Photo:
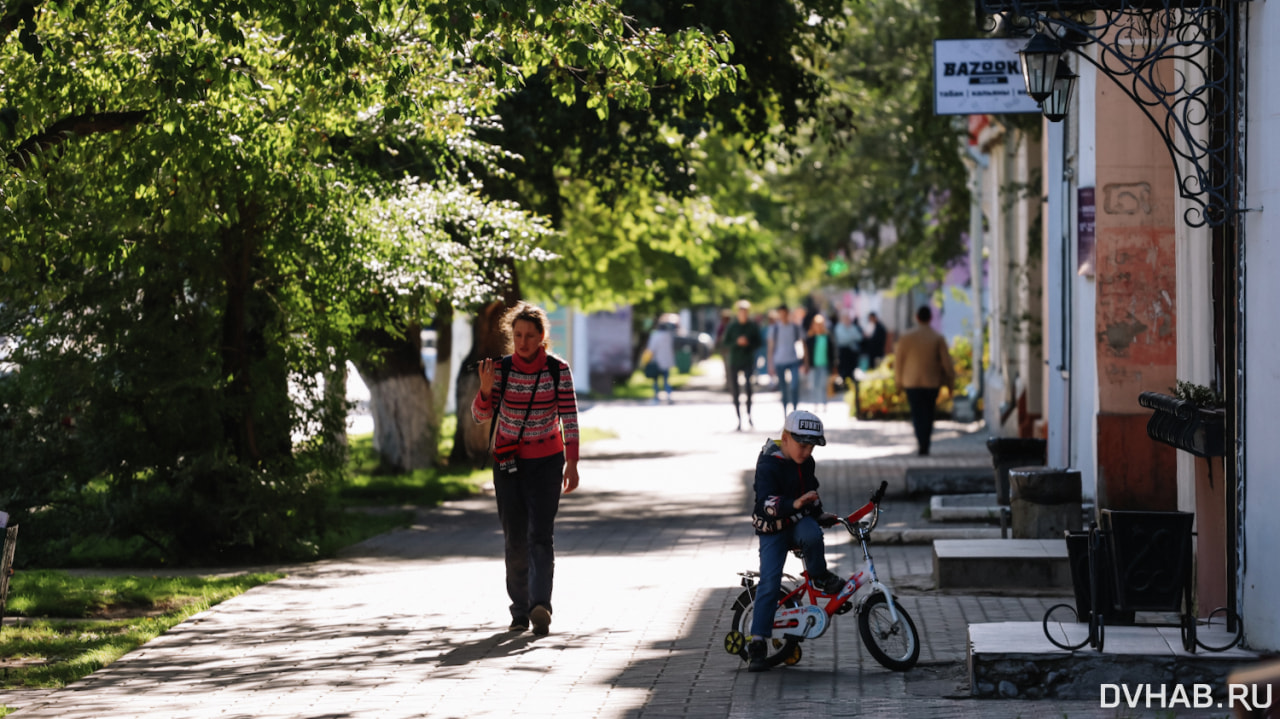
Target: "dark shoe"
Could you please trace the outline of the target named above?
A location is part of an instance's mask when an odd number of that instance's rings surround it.
[[[528,618],[523,618],[513,617],[508,630],[512,632],[525,632],[529,627],[529,622]]]
[[[830,595],[838,594],[844,587],[846,580],[840,576],[832,572],[828,572],[826,576],[819,580],[814,580],[814,586],[818,588],[822,593]]]
[[[551,622],[551,612],[545,607],[540,605],[533,608],[530,614],[530,620],[532,624],[532,631],[535,635],[544,636],[549,633],[549,626]]]
[[[750,642],[747,647],[748,657],[748,672],[754,672],[768,671],[771,668],[767,659],[767,651],[765,641],[757,639]]]

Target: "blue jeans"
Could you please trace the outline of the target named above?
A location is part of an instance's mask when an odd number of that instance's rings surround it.
[[[560,498],[565,462],[564,453],[559,453],[548,457],[516,460],[516,472],[507,472],[495,466],[494,483],[499,519],[503,529],[505,545],[506,587],[511,602],[510,611],[513,619],[527,619],[533,607],[543,605],[550,611],[554,572],[554,552],[553,531]]]
[[[670,399],[671,391],[671,386],[669,380],[670,368],[661,369],[661,374],[653,379],[654,395],[654,400],[659,399],[659,378],[661,378],[664,390]]]
[[[774,534],[759,534],[760,576],[756,593],[751,630],[752,637],[772,637],[772,626],[777,603],[781,597],[781,580],[787,554],[792,546],[800,547],[804,557],[805,567],[811,577],[823,577],[828,572],[822,530],[815,518],[807,516],[788,529]]]
[[[820,405],[824,408],[827,404],[827,386],[831,372],[827,366],[813,366],[810,371],[810,376],[812,383],[812,400],[815,405]]]
[[[800,361],[775,365],[785,414],[788,403],[795,410],[798,406],[800,391]]]

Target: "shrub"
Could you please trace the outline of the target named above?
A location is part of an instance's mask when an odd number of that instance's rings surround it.
[[[859,385],[859,401],[860,417],[864,419],[898,419],[909,417],[909,408],[905,393],[898,388],[894,376],[894,356],[888,355],[878,367],[865,373]],[[949,350],[957,375],[953,390],[958,393],[965,394],[973,381],[972,344],[967,336],[958,336],[950,344]],[[940,416],[949,416],[953,408],[953,392],[944,391],[939,394],[938,411]]]

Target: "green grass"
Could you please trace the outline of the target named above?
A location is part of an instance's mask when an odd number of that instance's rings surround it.
[[[653,389],[653,380],[645,377],[642,371],[636,371],[630,376],[625,384],[615,384],[610,395],[604,398],[642,400],[650,399],[654,396]],[[686,374],[673,369],[669,376],[671,387],[675,390],[681,389],[687,385],[691,378],[701,374],[700,368],[695,364],[690,373]]]
[[[372,446],[372,434],[349,436],[348,478],[337,494],[337,501],[346,510],[341,527],[330,528],[321,544],[321,555],[330,556],[338,549],[391,530],[408,526],[414,517],[411,508],[437,506],[443,502],[475,495],[492,476],[491,468],[471,469],[429,468],[408,473],[392,474],[380,472],[378,457]],[[614,432],[584,426],[580,431],[580,443],[616,437]],[[452,415],[441,431],[452,438]]]
[[[128,576],[90,577],[45,570],[16,572],[11,583],[7,614],[26,618],[19,625],[0,628],[0,658],[8,665],[0,678],[0,688],[7,690],[22,688],[59,688],[111,663],[191,616],[258,585],[278,579],[284,575],[259,573],[224,577],[148,577]],[[0,717],[10,711],[0,708]]]
[[[0,627],[0,661],[9,665],[0,682],[0,689],[33,688],[58,688],[87,675],[170,629],[190,616],[255,586],[281,577],[277,574],[249,574],[226,578],[107,576],[90,577],[45,570],[20,571],[13,577],[6,614],[25,618],[19,626]],[[427,469],[404,474],[379,473],[371,435],[351,436],[347,481],[336,490],[335,503],[344,510],[341,521],[328,528],[320,542],[321,556],[331,556],[342,548],[394,529],[410,526],[415,506],[436,506],[442,502],[475,494],[491,476],[490,469],[472,470]],[[581,428],[580,442],[587,442],[616,436],[605,430]],[[134,552],[128,544],[98,546],[98,552]],[[442,436],[453,438],[452,416],[442,428]],[[0,705],[0,718],[11,712]],[[442,457],[450,450],[442,446]]]

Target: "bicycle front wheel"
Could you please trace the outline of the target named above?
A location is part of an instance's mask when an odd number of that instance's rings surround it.
[[[732,626],[735,631],[739,632],[745,637],[750,638],[752,622],[755,610],[756,587],[752,586],[744,590],[735,602]],[[772,667],[785,661],[795,653],[799,643],[795,638],[776,636],[766,639],[767,652],[766,657]],[[780,606],[790,607],[796,604],[793,599]],[[745,644],[741,658],[746,659]]]
[[[899,619],[895,622],[885,595],[877,591],[864,603],[858,617],[859,631],[865,646],[875,660],[888,669],[902,672],[911,668],[919,661],[920,641],[913,621],[900,604],[894,605]]]

